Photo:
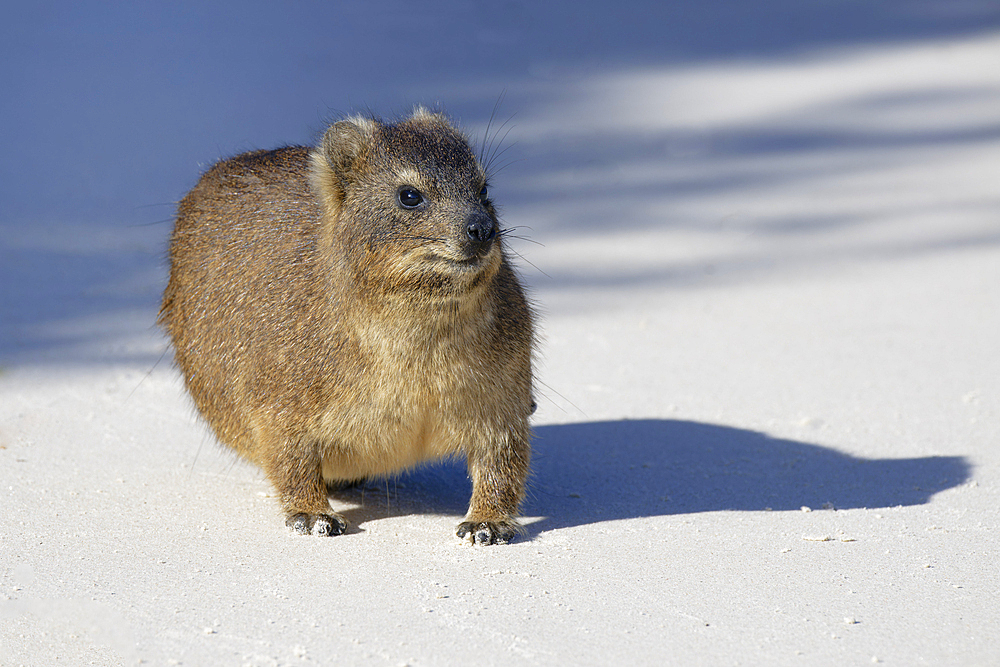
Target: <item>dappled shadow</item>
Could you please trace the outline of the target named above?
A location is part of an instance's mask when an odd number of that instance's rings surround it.
[[[536,225],[526,235],[539,237],[627,230],[687,228],[708,231],[770,187],[768,197],[875,164],[906,165],[914,159],[909,151],[997,141],[996,116],[979,112],[999,91],[977,79],[964,85],[943,75],[913,89],[840,91],[838,85],[866,77],[852,74],[823,85],[836,92],[765,123],[682,123],[672,111],[688,94],[670,87],[698,82],[720,98],[704,108],[741,107],[753,94],[733,93],[711,74],[730,66],[755,88],[759,74],[784,76],[788,64],[814,66],[826,54],[940,43],[990,34],[1000,27],[1000,11],[991,3],[961,2],[799,3],[792,0],[612,3],[584,0],[568,13],[561,4],[512,1],[482,21],[482,8],[458,2],[420,12],[410,32],[394,30],[397,8],[390,3],[325,6],[251,2],[243,22],[209,5],[190,11],[146,3],[86,12],[67,2],[63,12],[18,5],[1,31],[0,65],[8,94],[0,104],[0,121],[12,129],[0,161],[0,364],[157,360],[159,350],[126,351],[103,343],[137,334],[136,309],[145,309],[151,329],[158,298],[142,285],[164,284],[163,258],[174,203],[196,182],[199,171],[219,158],[249,149],[313,141],[328,118],[367,107],[389,116],[418,104],[441,105],[473,133],[482,132],[499,96],[508,91],[498,119],[513,118],[508,143],[518,145],[502,158],[519,160],[517,167],[498,174],[497,198],[511,212],[510,226]],[[758,235],[818,232],[872,222],[858,211],[792,210],[767,203],[743,217],[743,228]],[[583,277],[550,269],[553,289],[634,283],[629,271]],[[630,127],[614,115],[589,108],[624,91],[619,102],[655,121],[653,129]],[[685,284],[704,267],[645,267],[638,281]],[[784,265],[765,255],[715,267],[741,277]],[[650,88],[593,90],[592,82],[652,73]],[[78,248],[97,232],[123,237],[97,253]],[[942,111],[907,129],[894,121],[929,106]],[[864,128],[853,120],[891,114],[892,121]],[[843,151],[864,151],[863,159],[826,160]],[[231,54],[248,42],[260,47],[234,61]],[[539,117],[555,118],[555,131],[537,130]],[[136,244],[129,225],[151,225]],[[10,244],[9,238],[28,234],[30,248]],[[797,159],[819,155],[819,162],[803,166]],[[834,124],[813,123],[816,117],[835,118]]]
[[[792,271],[815,267],[820,260],[814,254],[804,253],[800,255],[790,253],[780,256],[750,253],[736,257],[718,257],[710,260],[674,261],[659,267],[637,266],[612,271],[584,266],[556,270],[550,268],[544,277],[533,276],[533,287],[544,287],[548,289],[582,291],[596,288],[629,289],[659,286],[675,288],[707,283],[710,279],[712,284],[744,282],[780,271]],[[895,243],[891,247],[850,245],[842,248],[826,249],[821,258],[827,262],[845,261],[910,259],[934,256],[944,252],[1000,246],[1000,230],[963,234],[944,239],[918,239]]]
[[[124,341],[130,338],[148,338],[148,333],[153,327],[163,279],[160,267],[164,262],[162,254],[131,246],[74,252],[68,249],[21,248],[12,250],[0,247],[0,366],[7,365],[104,361],[153,363],[159,355],[148,350],[148,343],[137,349]]]
[[[802,507],[848,509],[919,505],[927,502],[934,494],[967,482],[972,468],[965,458],[936,456],[904,459],[870,459],[854,457],[824,446],[770,437],[760,432],[689,421],[650,419],[549,425],[536,428],[529,495],[521,513],[544,518],[530,526],[528,534],[613,520],[719,511],[798,511]],[[471,489],[463,466],[455,463],[427,467],[352,493],[350,499],[368,506],[363,518],[376,518],[384,508],[395,513],[423,512],[464,514]]]

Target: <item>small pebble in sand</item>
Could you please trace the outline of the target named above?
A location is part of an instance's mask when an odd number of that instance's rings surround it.
[[[804,535],[802,540],[821,542],[832,541],[833,538],[828,535]]]

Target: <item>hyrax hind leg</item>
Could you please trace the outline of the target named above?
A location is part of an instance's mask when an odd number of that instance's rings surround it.
[[[467,515],[456,531],[458,536],[469,540],[476,544],[506,543],[523,529],[514,517],[523,498],[526,479],[528,473],[530,453],[527,426],[488,447],[470,451],[468,457],[468,469],[473,482],[473,490]]]
[[[268,477],[278,492],[281,503],[286,515],[286,525],[297,533],[330,536],[342,534],[346,529],[347,523],[342,516],[331,509],[327,497],[327,486],[322,475],[321,457],[315,447],[296,444],[283,447],[273,447],[262,465]]]

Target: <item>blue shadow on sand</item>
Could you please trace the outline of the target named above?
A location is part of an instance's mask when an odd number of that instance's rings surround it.
[[[545,517],[528,528],[529,537],[548,530],[613,520],[717,511],[799,510],[802,506],[844,509],[926,504],[934,494],[968,481],[971,467],[964,457],[946,456],[894,459],[867,459],[848,455],[827,447],[797,441],[772,438],[760,432],[690,421],[646,419],[548,425],[535,428],[532,473],[522,515]],[[457,462],[421,468],[388,482],[391,513],[427,512],[464,514],[471,489],[463,463]],[[371,483],[361,519],[384,516],[385,496],[372,489],[385,483]]]

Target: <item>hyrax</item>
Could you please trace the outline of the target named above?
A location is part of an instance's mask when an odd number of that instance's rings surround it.
[[[529,417],[533,409],[532,384],[533,315],[505,251],[495,208],[487,192],[487,176],[465,137],[442,116],[421,110],[394,125],[356,116],[331,125],[316,148],[294,147],[246,153],[213,165],[180,203],[170,247],[170,275],[159,318],[174,345],[176,361],[197,407],[221,441],[262,468],[278,492],[289,526],[299,533],[338,535],[347,524],[328,504],[328,487],[389,474],[428,460],[453,455],[465,456],[473,487],[469,509],[456,534],[478,543],[505,542],[520,528],[515,519],[529,467]]]

